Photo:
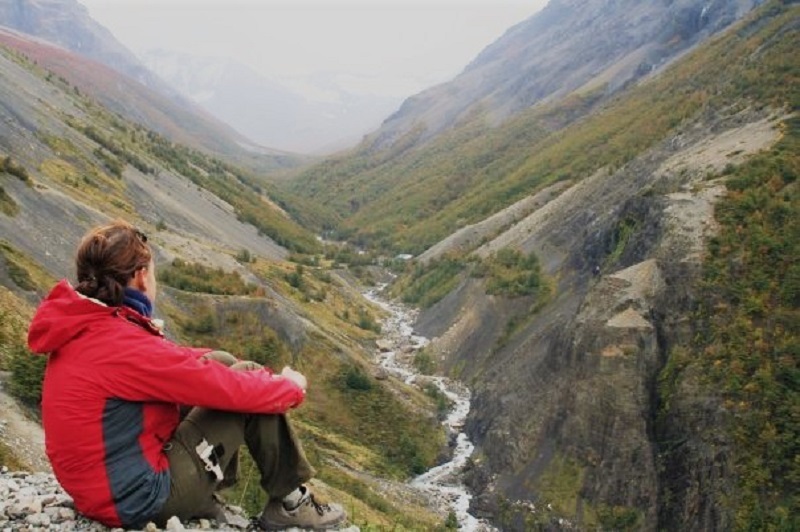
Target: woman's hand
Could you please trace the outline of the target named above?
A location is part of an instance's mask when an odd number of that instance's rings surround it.
[[[281,374],[284,377],[291,380],[297,384],[304,392],[307,387],[307,380],[305,376],[299,372],[294,370],[288,366],[287,366],[282,369]]]

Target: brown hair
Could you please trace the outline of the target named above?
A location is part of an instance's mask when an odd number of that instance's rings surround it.
[[[78,284],[75,291],[111,306],[118,306],[122,304],[125,288],[137,270],[148,266],[152,257],[146,235],[127,222],[119,219],[105,225],[99,226],[91,230],[83,237],[77,250],[76,265]]]

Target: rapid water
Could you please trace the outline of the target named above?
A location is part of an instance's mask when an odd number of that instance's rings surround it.
[[[421,376],[413,366],[413,355],[407,356],[428,344],[428,339],[414,334],[412,324],[416,316],[414,311],[396,303],[384,300],[379,295],[384,286],[380,286],[365,293],[365,297],[388,311],[391,315],[382,322],[381,351],[376,355],[378,364],[388,373],[412,385],[418,378],[433,383],[443,392],[454,405],[443,423],[451,434],[457,434],[456,443],[451,460],[429,470],[410,481],[411,486],[423,492],[429,497],[447,505],[456,515],[460,530],[472,532],[486,532],[497,530],[489,524],[472,516],[468,511],[471,495],[463,483],[462,470],[474,450],[474,446],[462,430],[470,408],[470,393],[468,388],[459,382],[443,377]]]

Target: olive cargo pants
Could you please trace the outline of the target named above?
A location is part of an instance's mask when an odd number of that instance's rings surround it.
[[[282,498],[313,477],[314,471],[306,458],[301,445],[286,415],[280,414],[270,415],[246,414],[198,408],[193,408],[179,425],[172,438],[165,447],[171,473],[170,494],[155,521],[162,524],[174,515],[183,520],[202,517],[215,517],[218,508],[214,499],[214,491],[234,484],[238,473],[238,452],[242,444],[246,445],[258,468],[261,478],[260,483],[271,499]],[[224,479],[220,481],[208,470],[195,448],[204,440],[215,449],[214,456],[224,474]],[[261,367],[253,362],[239,362],[229,353],[215,351],[205,356],[230,366],[234,370],[253,370]]]

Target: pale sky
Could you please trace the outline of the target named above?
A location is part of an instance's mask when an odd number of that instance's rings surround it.
[[[88,8],[91,16],[107,28],[126,46],[137,54],[159,48],[203,55],[232,57],[271,78],[291,84],[321,73],[335,73],[338,80],[352,92],[404,97],[454,77],[484,48],[503,34],[507,29],[531,16],[545,5],[547,0],[169,0],[78,0]]]

